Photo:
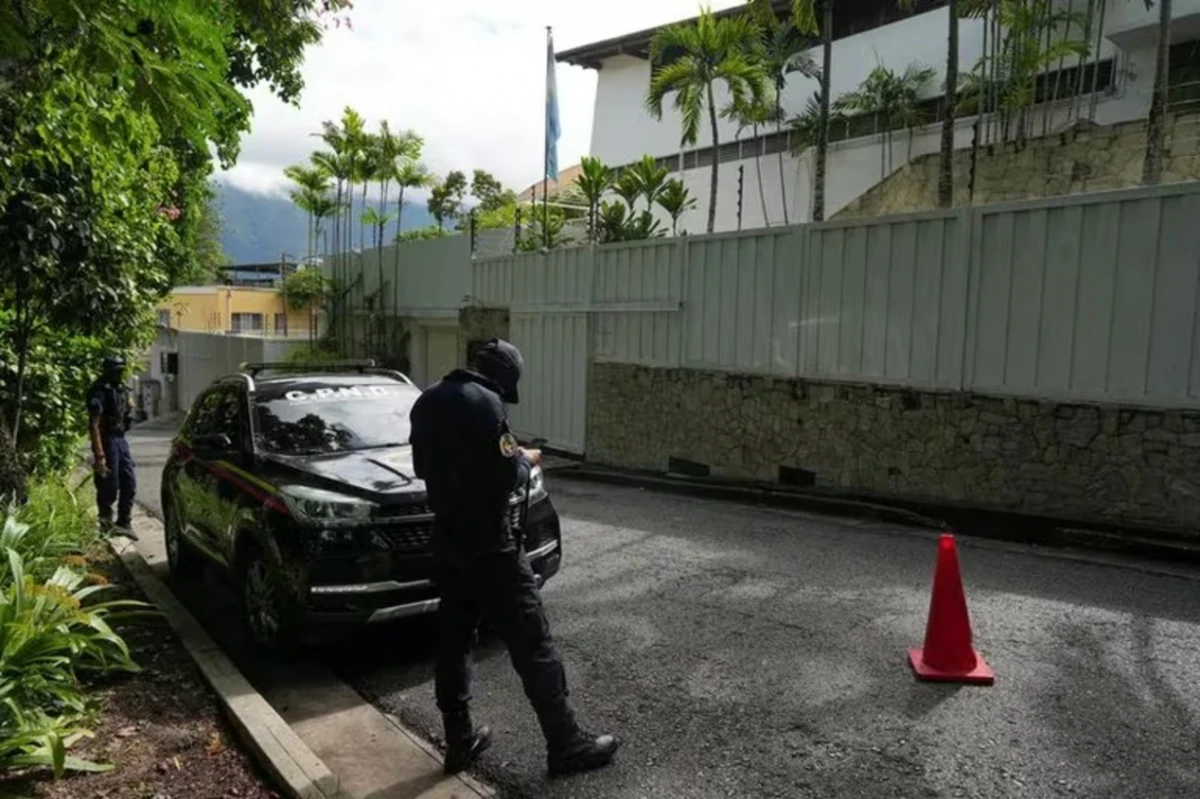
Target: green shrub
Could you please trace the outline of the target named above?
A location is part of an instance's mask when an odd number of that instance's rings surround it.
[[[76,487],[63,478],[52,478],[34,482],[30,488],[28,500],[24,505],[12,505],[0,531],[0,553],[12,548],[22,559],[26,572],[39,581],[51,576],[68,556],[84,554],[99,541],[98,527],[89,500],[91,496],[90,479]],[[0,585],[6,585],[7,563],[0,557]]]
[[[81,725],[88,715],[89,703],[79,679],[81,675],[138,671],[125,643],[109,625],[131,611],[148,608],[145,603],[129,600],[95,603],[92,598],[108,587],[90,583],[87,576],[66,566],[59,566],[47,581],[40,583],[27,573],[21,556],[11,547],[6,552],[7,565],[0,590],[0,768],[47,765],[59,776],[64,770],[95,769],[98,765],[66,758],[65,752],[72,742],[89,733]]]
[[[302,346],[288,353],[287,360],[292,363],[317,363],[341,360],[345,357],[331,344],[327,342],[319,342],[314,346]]]
[[[85,435],[87,422],[86,391],[99,374],[103,358],[111,351],[109,343],[100,338],[46,334],[36,338],[30,349],[23,393],[24,401],[19,435],[15,445],[26,473],[32,477],[58,474],[71,467],[76,461],[80,443]],[[16,405],[17,357],[9,337],[0,335],[0,415],[11,424]],[[0,310],[0,331],[6,322],[6,312]]]

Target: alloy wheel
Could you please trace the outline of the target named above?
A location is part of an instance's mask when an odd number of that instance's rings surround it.
[[[244,611],[251,633],[260,644],[272,644],[277,640],[281,625],[278,593],[268,566],[263,560],[256,558],[247,566],[243,580]]]

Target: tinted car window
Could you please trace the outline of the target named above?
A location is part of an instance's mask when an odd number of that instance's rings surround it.
[[[420,392],[403,384],[329,384],[313,382],[301,384],[289,384],[286,389],[269,390],[261,385],[256,395],[257,435],[258,445],[263,451],[290,455],[329,453],[407,444],[409,437],[409,412]]]
[[[195,404],[196,412],[187,434],[192,437],[222,433],[226,434],[235,445],[243,446],[244,425],[242,412],[243,402],[239,391],[226,387],[220,387],[208,390]]]
[[[190,422],[185,431],[189,438],[221,432],[219,425],[219,411],[227,393],[219,388],[212,388],[205,392],[194,404]]]

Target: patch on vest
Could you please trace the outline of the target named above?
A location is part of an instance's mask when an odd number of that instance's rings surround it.
[[[507,458],[511,458],[515,457],[519,449],[517,441],[511,433],[504,433],[499,440],[500,451],[503,457]]]

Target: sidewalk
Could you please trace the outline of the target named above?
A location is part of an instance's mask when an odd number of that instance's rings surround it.
[[[299,658],[286,664],[269,664],[244,649],[231,631],[237,623],[202,626],[170,587],[161,523],[137,507],[133,524],[140,540],[113,545],[150,599],[158,604],[215,691],[262,766],[291,797],[337,797],[341,799],[477,799],[496,795],[492,790],[467,776],[445,777],[435,748],[400,725],[398,720],[381,713],[321,665]]]

